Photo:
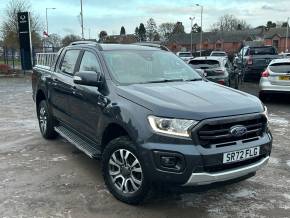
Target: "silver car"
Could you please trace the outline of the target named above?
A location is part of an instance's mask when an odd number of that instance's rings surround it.
[[[268,94],[277,93],[289,93],[290,95],[290,58],[287,58],[283,59],[278,59],[271,61],[269,65],[266,70],[262,73],[260,81],[260,89],[259,96],[261,100],[265,100]]]
[[[233,70],[233,68],[231,64],[227,58],[225,57],[219,57],[209,56],[207,57],[201,57],[195,58],[189,61],[188,60],[188,64],[200,74],[204,76],[209,80],[223,85],[230,86],[230,81],[229,77]]]

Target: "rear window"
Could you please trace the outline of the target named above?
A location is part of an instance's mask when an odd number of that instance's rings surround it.
[[[260,47],[258,48],[250,48],[250,55],[273,55],[277,54],[276,50],[272,47]]]
[[[274,73],[290,73],[290,63],[275,63],[269,66],[270,70]]]
[[[212,53],[211,56],[219,56],[217,57],[222,56],[222,57],[225,56],[227,55],[224,53]]]
[[[193,56],[189,53],[179,53],[179,55],[177,56],[182,57],[189,57]]]
[[[216,68],[220,67],[220,65],[219,61],[215,60],[192,60],[188,63],[195,69],[209,69]]]

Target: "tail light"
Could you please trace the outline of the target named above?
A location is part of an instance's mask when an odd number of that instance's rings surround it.
[[[252,65],[253,63],[253,57],[251,56],[249,56],[247,63],[248,65]]]
[[[220,80],[216,83],[223,85],[225,85],[225,81],[224,80]]]
[[[267,68],[261,75],[261,77],[269,77],[269,72]]]

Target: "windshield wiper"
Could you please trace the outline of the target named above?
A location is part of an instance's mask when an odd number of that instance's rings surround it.
[[[196,79],[192,79],[184,80],[185,81],[200,81],[204,79],[200,78],[194,78]]]
[[[163,80],[149,81],[143,82],[146,83],[160,83],[173,82],[186,81],[182,79],[165,79]]]

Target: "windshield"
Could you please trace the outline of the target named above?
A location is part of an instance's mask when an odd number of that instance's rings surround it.
[[[189,53],[179,53],[178,56],[181,57],[191,57],[193,56]]]
[[[289,62],[287,63],[276,63],[269,66],[270,70],[274,73],[290,73],[290,64]]]
[[[219,61],[215,60],[192,60],[188,63],[195,69],[211,69],[220,67],[220,65]]]
[[[171,52],[160,51],[154,50],[147,51],[133,50],[122,51],[118,50],[119,51],[104,51],[104,56],[109,68],[112,73],[115,80],[122,84],[146,83],[159,82],[167,82],[175,80],[181,80],[179,81],[190,80],[196,80],[201,79],[200,75],[195,71],[188,65]]]

